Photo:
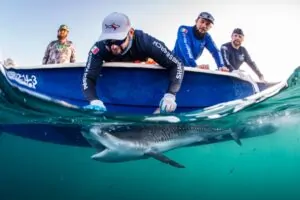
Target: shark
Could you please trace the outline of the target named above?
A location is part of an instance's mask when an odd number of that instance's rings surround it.
[[[142,159],[153,158],[161,162],[177,168],[185,168],[185,166],[166,156],[164,153],[175,149],[199,144],[208,142],[221,140],[227,137],[232,138],[240,147],[242,144],[237,131],[233,131],[230,127],[225,129],[201,125],[179,124],[169,124],[165,125],[157,124],[153,125],[129,125],[109,126],[93,125],[82,130],[82,134],[93,148],[96,149],[96,153],[90,157],[94,160],[104,162],[123,162]]]

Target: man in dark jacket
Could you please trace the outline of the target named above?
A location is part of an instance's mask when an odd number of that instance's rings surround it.
[[[100,74],[101,69],[104,62],[116,61],[125,62],[138,60],[145,61],[149,58],[151,58],[161,66],[167,68],[170,74],[170,82],[165,94],[162,98],[159,105],[161,112],[174,112],[177,106],[176,101],[176,94],[180,89],[184,73],[184,69],[183,65],[161,41],[140,30],[136,30],[132,28],[129,18],[125,14],[114,12],[109,15],[103,20],[102,27],[102,33],[98,41],[91,48],[87,61],[82,84],[84,97],[91,103],[84,108],[106,111],[106,108],[104,104],[98,97],[96,93],[96,81]]]
[[[237,28],[233,30],[232,34],[232,38],[231,42],[228,42],[222,45],[221,48],[222,57],[223,57],[226,66],[230,71],[237,70],[238,70],[243,63],[246,62],[257,75],[261,81],[265,81],[263,75],[260,71],[256,65],[256,64],[251,58],[248,52],[245,47],[241,46],[244,39],[244,34],[242,30],[243,29]]]

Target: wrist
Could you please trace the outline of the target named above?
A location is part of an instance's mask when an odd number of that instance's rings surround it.
[[[169,93],[165,93],[164,96],[164,98],[171,98],[175,100],[176,98],[175,94]]]
[[[104,103],[102,101],[98,99],[93,99],[95,100],[91,100],[90,103],[92,105],[98,105],[100,103]]]

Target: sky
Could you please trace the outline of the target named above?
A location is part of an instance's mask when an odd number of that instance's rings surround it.
[[[219,48],[222,44],[230,41],[232,30],[237,27],[244,29],[245,39],[243,45],[264,75],[267,81],[280,81],[287,77],[300,63],[300,29],[299,25],[300,15],[300,3],[295,0],[254,0],[250,1],[226,0],[153,0],[149,1],[139,0],[88,0],[82,1],[66,0],[1,0],[0,28],[0,57],[10,57],[19,65],[40,65],[46,48],[50,41],[55,40],[58,27],[62,24],[67,24],[70,28],[69,40],[72,40],[75,45],[78,62],[86,62],[88,52],[101,33],[101,26],[103,18],[112,12],[122,12],[128,15],[134,28],[143,30],[164,42],[172,50],[176,41],[177,30],[180,25],[194,25],[196,18],[200,12],[205,11],[209,12],[215,17],[215,24],[209,32]],[[197,62],[199,64],[209,64],[211,69],[216,69],[216,65],[210,53],[206,49]],[[241,68],[257,78],[247,65],[243,64]]]

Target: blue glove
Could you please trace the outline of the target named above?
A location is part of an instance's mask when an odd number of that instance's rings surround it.
[[[84,109],[96,110],[97,111],[106,112],[106,108],[102,101],[100,100],[95,100],[91,101],[89,105],[85,106],[84,105]]]
[[[172,112],[176,110],[177,106],[176,101],[175,103],[176,98],[175,95],[168,93],[167,92],[161,100],[160,103],[159,107],[160,105],[160,111],[161,113]]]

